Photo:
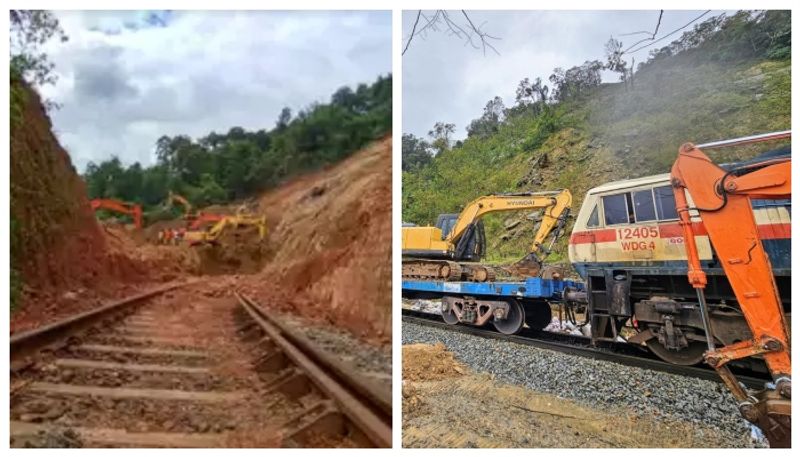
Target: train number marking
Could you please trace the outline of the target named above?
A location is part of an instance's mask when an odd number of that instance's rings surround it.
[[[617,229],[618,236],[620,240],[621,247],[623,251],[644,251],[649,250],[653,251],[657,248],[654,239],[659,239],[659,230],[655,225],[650,227],[625,227]]]
[[[626,227],[617,229],[620,240],[626,239],[659,238],[659,231],[657,227]]]

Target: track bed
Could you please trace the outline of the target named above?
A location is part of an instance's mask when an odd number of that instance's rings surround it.
[[[17,369],[11,372],[11,447],[356,447],[385,445],[353,422],[337,398],[318,386],[319,370],[323,375],[330,370],[314,362],[304,365],[296,359],[306,353],[283,342],[279,332],[271,335],[254,316],[259,316],[258,305],[230,296],[209,296],[189,287],[150,299],[139,305],[120,306],[114,313],[95,316],[79,330],[62,329],[57,341],[35,348],[12,345],[12,358]]]

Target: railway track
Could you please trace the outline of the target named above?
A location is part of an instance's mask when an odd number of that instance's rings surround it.
[[[358,373],[344,362],[319,349],[301,335],[288,335],[283,324],[247,297],[225,291],[214,293],[187,284],[163,287],[11,338],[10,443],[12,447],[381,447],[391,446],[391,408],[390,391],[368,381],[353,379]]]
[[[661,360],[644,351],[640,351],[627,345],[608,345],[601,347],[592,347],[586,338],[580,338],[546,332],[524,331],[517,335],[506,335],[485,327],[474,327],[466,325],[451,325],[444,323],[439,315],[413,310],[403,309],[402,316],[403,322],[407,322],[440,328],[450,331],[455,331],[485,338],[492,338],[565,353],[623,364],[636,367],[718,382],[722,382],[718,375],[713,369],[699,366],[681,366],[668,363]],[[737,379],[750,388],[762,388],[766,382],[771,380],[766,377],[762,377],[737,373]]]

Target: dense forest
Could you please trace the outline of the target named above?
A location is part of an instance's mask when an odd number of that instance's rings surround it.
[[[460,211],[472,198],[493,193],[545,190],[569,188],[574,195],[573,212],[577,213],[586,190],[606,182],[667,172],[682,142],[718,139],[791,128],[791,20],[789,11],[744,11],[731,15],[718,15],[697,24],[666,46],[651,50],[648,60],[634,65],[624,53],[625,45],[613,38],[597,51],[605,56],[567,69],[557,68],[549,75],[520,75],[514,106],[506,107],[501,96],[491,96],[480,116],[466,126],[467,138],[454,142],[455,125],[442,121],[435,123],[425,139],[406,133],[402,137],[403,173],[403,221],[426,225],[434,222],[438,214]],[[519,216],[506,214],[486,217],[489,261],[515,261],[525,252],[533,236],[534,222]],[[736,160],[758,152],[750,147],[732,152],[716,152],[715,160]],[[602,83],[601,72],[609,70],[619,75],[618,83]],[[551,260],[565,259],[566,243],[562,238]],[[513,216],[522,218],[522,224],[506,224]],[[516,226],[512,232],[506,226]]]
[[[284,108],[280,113],[273,128],[250,131],[235,126],[223,134],[212,132],[198,140],[182,135],[160,137],[155,145],[156,165],[148,167],[135,163],[126,167],[116,156],[99,164],[89,163],[84,174],[90,198],[112,198],[143,204],[147,209],[162,204],[170,191],[181,194],[197,206],[229,202],[275,186],[288,178],[338,161],[371,141],[388,133],[392,123],[392,77],[380,77],[372,84],[360,84],[355,90],[344,86],[333,94],[329,103],[316,103],[293,116],[289,108]]]

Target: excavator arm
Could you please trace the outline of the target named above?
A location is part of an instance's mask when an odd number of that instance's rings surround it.
[[[701,225],[691,221],[690,210],[697,210],[704,228],[733,290],[742,312],[752,332],[752,339],[719,348],[715,347],[712,337],[708,339],[709,348],[704,356],[707,363],[715,368],[740,404],[739,408],[745,418],[760,427],[774,447],[789,447],[791,442],[791,368],[789,331],[769,259],[761,242],[752,208],[751,199],[785,199],[791,197],[791,158],[774,158],[727,170],[715,165],[699,147],[687,142],[682,146],[671,171],[671,179],[688,259],[688,280],[696,290],[706,335],[713,335],[704,290],[707,280],[701,265],[695,238]],[[753,395],[744,389],[726,365],[729,361],[760,355],[766,363],[775,382]],[[790,131],[704,145],[709,148],[791,137]],[[686,191],[692,196],[694,208],[689,207]]]
[[[559,191],[493,195],[481,197],[468,204],[460,214],[447,240],[452,246],[458,246],[460,238],[484,215],[495,212],[514,211],[533,209],[544,209],[541,223],[534,238],[529,254],[515,264],[514,268],[517,272],[534,275],[538,272],[544,259],[549,253],[553,243],[563,230],[571,207],[572,197],[569,190],[564,189]],[[549,246],[544,245],[546,239],[551,233],[555,233]]]
[[[142,229],[142,210],[140,205],[113,199],[94,199],[90,201],[91,208],[95,211],[99,209],[104,209],[115,212],[132,216],[135,227],[138,229]]]
[[[169,191],[166,203],[167,208],[168,207],[176,204],[180,204],[184,209],[184,218],[190,218],[192,211],[192,206],[190,202],[184,197],[171,191]]]

